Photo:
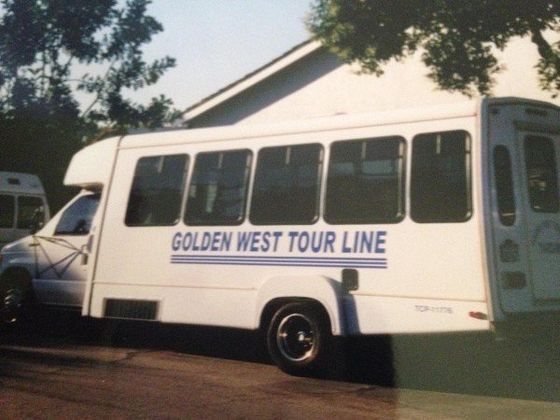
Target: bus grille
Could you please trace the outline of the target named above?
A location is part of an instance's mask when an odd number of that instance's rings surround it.
[[[158,301],[131,300],[114,299],[105,299],[105,311],[104,316],[110,318],[134,319],[139,320],[156,320],[158,305]]]

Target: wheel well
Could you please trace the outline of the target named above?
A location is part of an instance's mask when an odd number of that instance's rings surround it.
[[[267,303],[262,312],[259,327],[261,331],[266,332],[267,329],[275,313],[283,306],[290,303],[306,303],[320,311],[328,322],[331,329],[333,327],[328,313],[324,306],[318,301],[310,298],[298,297],[283,297],[274,299]]]
[[[10,285],[22,285],[24,290],[29,291],[31,290],[31,276],[27,270],[23,268],[19,267],[10,267],[3,272],[0,278],[0,287],[2,287],[8,282],[10,282]]]

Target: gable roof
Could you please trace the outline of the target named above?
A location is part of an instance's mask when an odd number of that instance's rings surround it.
[[[321,43],[313,39],[310,39],[297,45],[285,53],[250,73],[210,95],[186,109],[183,114],[183,119],[187,122],[192,119],[221,104],[229,99],[250,88],[258,83],[274,74],[279,72],[322,47]]]

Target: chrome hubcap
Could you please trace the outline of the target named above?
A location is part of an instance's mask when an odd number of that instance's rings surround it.
[[[314,348],[314,333],[311,321],[302,314],[296,313],[285,317],[279,325],[276,339],[278,348],[283,356],[287,359],[294,362],[304,361],[312,355]]]
[[[4,306],[2,310],[2,320],[7,323],[15,322],[17,320],[17,316],[22,306],[23,299],[23,295],[20,289],[9,289],[6,293],[4,300]]]

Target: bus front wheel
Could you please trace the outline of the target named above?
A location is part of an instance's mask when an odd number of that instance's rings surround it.
[[[29,285],[29,280],[26,278],[15,278],[5,273],[0,280],[0,324],[11,324],[17,321],[23,321],[31,318],[33,297]]]
[[[295,375],[320,374],[327,366],[329,350],[332,340],[329,321],[326,315],[319,309],[312,304],[296,302],[284,305],[275,313],[269,326],[267,334],[267,344],[269,353],[272,359],[284,372]]]

